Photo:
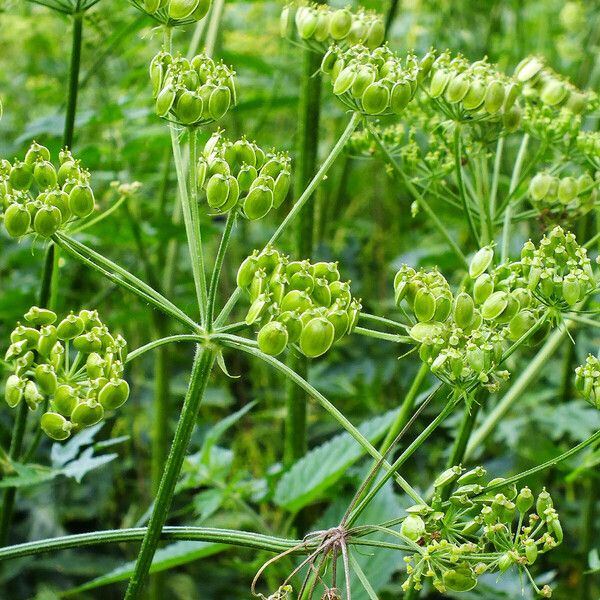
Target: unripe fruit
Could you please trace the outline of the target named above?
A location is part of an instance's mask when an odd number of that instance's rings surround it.
[[[43,237],[50,237],[60,228],[62,221],[62,216],[60,210],[53,206],[46,205],[41,207],[36,213],[33,224],[33,228],[35,232]]]
[[[258,260],[256,255],[251,255],[245,259],[239,267],[236,280],[238,287],[244,289],[248,288],[251,284],[255,274],[258,269]]]
[[[335,333],[335,329],[332,323],[323,317],[315,317],[308,322],[304,327],[299,341],[300,349],[307,357],[314,358],[320,356],[329,350],[334,341]]]
[[[450,79],[445,90],[445,98],[450,104],[455,104],[464,99],[469,90],[470,86],[467,76],[463,73],[460,73]]]
[[[170,0],[168,6],[168,15],[170,19],[177,20],[185,19],[191,16],[198,6],[199,0]]]
[[[103,386],[98,395],[98,401],[105,410],[114,410],[120,407],[127,401],[130,392],[128,383],[124,380],[112,379]]]
[[[59,441],[67,439],[70,435],[72,426],[70,422],[65,419],[62,415],[52,412],[48,412],[41,416],[40,425],[43,431],[52,439]]]
[[[226,86],[222,85],[215,88],[210,95],[208,103],[208,113],[213,120],[217,120],[224,116],[229,109],[232,99],[231,90]]]
[[[443,93],[449,81],[450,77],[450,73],[442,69],[437,69],[434,73],[431,79],[429,91],[430,96],[434,98],[440,97]]]
[[[566,205],[570,203],[577,195],[577,180],[573,177],[565,177],[560,180],[558,188],[558,198],[560,202]]]
[[[336,309],[332,309],[327,314],[327,319],[331,322],[334,327],[335,332],[334,341],[336,341],[345,335],[348,331],[350,323],[348,313],[346,310]]]
[[[275,186],[273,192],[273,205],[275,209],[279,208],[286,198],[289,192],[291,184],[291,175],[290,171],[286,170],[281,172],[278,176],[275,181]]]
[[[417,292],[414,303],[414,309],[415,315],[418,321],[423,322],[431,321],[435,312],[435,298],[429,289],[422,287]]]
[[[17,190],[28,190],[32,183],[33,179],[33,170],[31,166],[22,162],[15,162],[10,170],[9,179],[10,185]]]
[[[544,518],[544,512],[548,509],[553,507],[552,499],[549,493],[544,489],[538,496],[536,503],[536,513],[542,518]]]
[[[157,97],[155,105],[155,111],[158,116],[163,118],[167,116],[171,109],[174,103],[176,98],[176,94],[175,90],[172,85],[166,85],[160,92]]]
[[[413,514],[410,514],[403,520],[400,531],[402,535],[412,541],[416,542],[422,537],[425,532],[425,523],[421,517]]]
[[[29,230],[31,223],[31,216],[28,210],[24,206],[14,203],[9,205],[5,212],[4,219],[4,224],[9,235],[14,238],[18,238],[24,236]]]
[[[469,266],[469,275],[472,279],[476,279],[485,272],[493,260],[494,252],[490,246],[486,246],[477,251],[477,252],[472,259]]]
[[[352,65],[343,69],[339,74],[335,80],[333,88],[333,93],[336,95],[341,95],[347,92],[352,86],[357,76],[356,70]]]
[[[61,165],[58,171],[57,177],[59,186],[63,186],[69,179],[79,179],[80,175],[80,170],[76,161],[72,160],[68,160]]]
[[[483,104],[486,92],[486,88],[481,78],[475,77],[469,84],[469,88],[467,93],[462,100],[462,104],[465,109],[469,111],[476,110]]]
[[[491,114],[497,113],[502,107],[505,97],[505,90],[503,85],[500,81],[494,80],[487,87],[484,99],[484,107],[487,112]]]
[[[211,208],[218,208],[224,205],[227,201],[230,189],[228,177],[217,173],[210,178],[207,185],[206,190],[207,199],[208,203]]]
[[[104,410],[101,404],[91,398],[78,403],[71,414],[71,419],[73,423],[82,427],[88,427],[97,423],[104,417]]]
[[[265,216],[271,209],[273,207],[274,197],[273,191],[267,187],[260,185],[262,186],[255,187],[250,191],[243,204],[244,211],[247,217],[251,220],[256,220]]]
[[[466,568],[458,568],[446,571],[443,575],[443,584],[448,590],[456,592],[465,592],[474,588],[477,584],[477,580],[470,569]]]
[[[533,539],[528,539],[525,543],[525,555],[527,559],[529,565],[534,564],[537,559],[538,555],[538,549],[536,544]]]
[[[394,114],[401,114],[410,101],[412,96],[411,86],[406,82],[400,82],[395,84],[392,89],[390,101],[390,108]]]
[[[383,113],[388,108],[390,100],[390,92],[386,85],[380,82],[375,82],[368,86],[365,90],[361,98],[363,109],[368,115],[377,115]]]
[[[474,314],[474,304],[473,300],[469,294],[463,292],[458,294],[455,300],[454,309],[454,319],[458,327],[465,329],[471,324]]]
[[[332,13],[329,22],[329,33],[334,40],[341,40],[348,36],[353,22],[352,13],[347,9],[339,9]]]
[[[39,364],[35,369],[34,373],[36,381],[37,381],[42,392],[49,395],[54,393],[56,389],[58,380],[55,371],[50,365],[44,364]]]
[[[312,303],[309,296],[305,291],[295,290],[290,290],[284,297],[281,302],[281,311],[297,311],[301,314],[312,307]]]
[[[93,191],[89,185],[85,184],[76,184],[69,193],[69,207],[72,213],[77,216],[83,218],[88,216],[93,212],[95,203]]]
[[[532,508],[534,503],[534,499],[533,495],[531,491],[528,487],[523,487],[519,493],[516,500],[516,506],[520,513],[524,515]]]
[[[25,387],[25,382],[21,380],[19,376],[13,374],[8,377],[5,386],[5,399],[9,407],[12,408],[16,407],[20,402],[22,400]]]
[[[285,325],[277,321],[271,321],[261,328],[258,334],[257,339],[260,350],[265,353],[272,356],[276,356],[280,354],[284,351],[288,343],[289,335]]]
[[[25,320],[38,326],[45,326],[53,324],[57,319],[57,315],[52,311],[48,309],[41,308],[34,306],[29,309],[29,310],[24,316]]]
[[[30,147],[26,152],[24,162],[32,167],[37,161],[49,161],[51,157],[50,152],[45,146],[39,144],[35,141],[33,141]]]
[[[78,336],[74,338],[73,342],[73,346],[77,351],[87,353],[95,352],[99,352],[102,348],[102,343],[99,337],[91,332],[89,332]]]
[[[78,400],[76,392],[70,385],[62,384],[56,388],[52,402],[56,411],[65,416],[70,416],[76,405]]]
[[[495,320],[502,314],[507,307],[509,302],[507,293],[503,291],[497,291],[490,295],[483,304],[481,311],[482,317],[487,320]]]
[[[552,176],[546,173],[537,173],[531,180],[529,186],[529,193],[533,201],[541,201],[547,196],[554,179]]]
[[[80,335],[84,330],[84,323],[82,318],[78,315],[70,314],[61,321],[57,326],[57,335],[60,340],[70,340]]]
[[[203,112],[204,102],[200,96],[194,92],[187,90],[185,90],[177,99],[175,110],[176,117],[182,124],[187,125],[195,123],[200,120]]]
[[[46,200],[48,205],[56,207],[60,211],[62,223],[65,223],[69,219],[71,215],[71,211],[69,207],[69,196],[64,192],[60,190],[53,190],[48,193]]]

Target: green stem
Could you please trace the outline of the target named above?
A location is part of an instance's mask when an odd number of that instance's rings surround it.
[[[315,174],[317,164],[319,133],[321,87],[320,64],[321,56],[306,48],[303,52],[303,67],[300,94],[298,143],[296,148],[295,197],[299,198]],[[284,446],[284,466],[290,466],[307,452],[307,396],[299,387],[288,381],[286,392],[286,412]],[[303,218],[295,222],[295,251],[298,258],[312,257],[314,241],[315,219],[317,211],[316,203],[312,202],[311,206],[305,211]],[[288,366],[306,380],[308,378],[309,360],[304,356],[297,354],[290,354],[288,358]]]
[[[505,139],[502,135],[498,139],[494,161],[494,165],[492,179],[489,203],[489,211],[492,220],[495,220],[496,214],[496,209],[499,184],[500,170],[501,170]],[[493,228],[490,232],[490,239],[494,239]]]
[[[455,122],[454,137],[454,147],[455,171],[460,198],[465,216],[466,215],[471,235],[478,248],[480,243],[468,199],[463,175],[462,156],[462,145],[461,130],[459,125]]]
[[[140,597],[144,583],[149,571],[158,544],[160,540],[162,529],[167,519],[175,488],[196,421],[199,407],[203,397],[214,362],[217,353],[212,349],[198,347],[186,396],[173,442],[165,466],[158,493],[155,499],[153,511],[137,559],[134,571],[126,591],[125,600],[133,600]]]
[[[450,234],[440,219],[413,183],[405,173],[401,166],[391,154],[375,130],[367,123],[370,132],[380,150],[410,193],[420,206],[426,213],[435,227],[446,240],[453,251],[460,260],[464,267],[468,267],[468,262],[464,254],[458,245],[452,238]]]
[[[0,549],[0,561],[13,559],[36,555],[47,552],[55,552],[68,549],[79,548],[111,543],[133,542],[142,540],[148,531],[146,527],[91,532],[34,541],[6,547]],[[200,541],[227,544],[279,553],[296,547],[303,543],[299,540],[289,540],[250,532],[222,529],[198,527],[175,527],[165,526],[161,533],[161,539],[172,540]],[[307,552],[311,549],[310,541],[303,547],[298,549],[298,555]]]
[[[215,262],[209,288],[207,315],[207,327],[209,331],[212,329],[216,298],[222,267],[227,250],[238,213],[236,209],[232,209],[228,214]]]
[[[309,383],[277,359],[262,352],[256,347],[248,345],[248,340],[236,336],[225,334],[215,334],[214,339],[220,341],[226,346],[243,351],[260,359],[269,364],[298,385],[311,397],[315,399],[362,447],[370,456],[380,462],[384,469],[388,471],[388,477],[393,476],[400,487],[417,503],[425,503],[419,494],[398,474],[393,472],[392,467],[350,421],[324,396]]]
[[[421,387],[429,372],[429,368],[426,363],[422,363],[402,403],[401,408],[394,422],[391,426],[379,450],[382,455],[385,455],[400,432],[404,427],[408,421],[414,408],[415,401]]]
[[[79,75],[81,59],[83,19],[83,12],[78,12],[73,15],[72,45],[71,54],[71,59],[69,71],[68,96],[63,139],[63,147],[72,148],[73,140],[79,83]]]
[[[200,326],[171,302],[151,287],[115,263],[81,243],[63,234],[58,233],[51,237],[59,246],[91,268],[97,271],[111,281],[131,292],[188,327],[193,330],[198,331]]]
[[[459,395],[447,403],[443,409],[433,421],[428,426],[402,453],[365,496],[362,500],[356,507],[350,516],[347,523],[349,527],[353,524],[370,502],[390,478],[414,453],[430,436],[437,428],[452,412],[461,399]],[[426,504],[421,499],[421,503]]]
[[[205,337],[194,334],[178,334],[151,341],[145,345],[140,347],[133,351],[128,353],[126,363],[129,363],[148,351],[161,347],[165,345],[177,342],[190,342],[199,343],[206,340]]]
[[[515,203],[509,201],[505,209],[502,237],[501,254],[501,259],[502,263],[507,262],[509,255],[510,235],[510,231],[512,223],[512,216]],[[529,135],[525,134],[522,139],[513,170],[509,188],[509,198],[513,194],[518,184],[523,163],[527,150],[529,139]]]
[[[568,332],[564,329],[553,332],[542,348],[517,379],[499,402],[473,434],[465,452],[465,458],[469,457],[483,442],[516,401],[520,398],[525,390],[537,377],[550,358],[563,343]]]
[[[287,228],[300,212],[304,206],[311,198],[318,185],[324,180],[329,170],[337,158],[352,135],[356,128],[363,118],[359,113],[354,113],[345,130],[321,166],[317,173],[276,231],[272,236],[267,245],[276,243]],[[215,321],[214,326],[219,327],[222,325],[241,296],[242,290],[237,288],[227,302]]]
[[[387,333],[356,326],[353,333],[364,336],[391,342],[397,343],[414,344],[414,340],[408,336],[404,336],[400,335]]]
[[[399,4],[399,0],[391,0],[389,9],[386,17],[385,26],[385,35],[386,39],[388,38],[390,29],[396,16],[397,11]]]
[[[528,470],[516,475],[503,480],[502,482],[487,486],[480,494],[486,494],[520,481],[545,470],[558,464],[577,454],[586,448],[600,441],[600,429],[587,439],[569,450],[547,461]]]
[[[41,308],[51,307],[52,289],[52,283],[57,280],[53,277],[55,264],[56,248],[52,242],[47,248],[43,267],[37,306]],[[18,461],[22,453],[24,437],[27,423],[28,409],[26,402],[22,401],[19,405],[16,418],[14,424],[8,456],[11,461]],[[6,489],[3,494],[2,509],[0,516],[0,548],[7,543],[16,498],[17,488],[12,487]]]
[[[193,253],[190,255],[193,262],[192,266],[194,275],[202,326],[206,328],[206,315],[208,300],[208,296],[202,242],[200,217],[198,199],[197,156],[197,129],[192,127],[189,131],[189,192],[186,198],[189,203],[189,214],[191,217],[191,224],[187,227],[188,235],[191,233],[191,243],[193,247]],[[186,213],[184,210],[184,218]]]

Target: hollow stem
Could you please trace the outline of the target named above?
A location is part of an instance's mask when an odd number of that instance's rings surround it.
[[[215,350],[210,348],[202,349],[198,347],[191,375],[188,389],[173,441],[165,467],[150,519],[125,596],[125,600],[133,600],[141,597],[142,590],[161,536],[162,529],[167,519],[175,488],[196,421],[199,407],[203,398],[216,355]]]
[[[79,76],[81,59],[83,21],[84,12],[75,12],[73,16],[72,45],[68,84],[68,94],[63,139],[63,147],[72,148],[73,141],[79,84]]]

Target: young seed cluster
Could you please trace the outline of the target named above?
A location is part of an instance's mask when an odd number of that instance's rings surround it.
[[[507,376],[507,372],[495,370],[503,354],[504,335],[493,318],[482,307],[478,308],[471,294],[463,292],[454,297],[446,280],[439,271],[416,271],[408,265],[402,265],[394,281],[396,303],[400,306],[405,303],[414,316],[416,323],[410,330],[410,336],[419,346],[419,356],[439,379],[460,390],[466,391],[471,384],[480,383],[493,389]]]
[[[3,210],[5,227],[9,235],[14,238],[19,238],[32,233],[48,238],[74,220],[87,217],[93,212],[95,203],[94,195],[89,183],[90,175],[73,156],[67,148],[60,152],[58,169],[51,161],[50,150],[34,141],[26,153],[23,160],[16,160],[12,163],[4,159],[0,161],[0,204]]]
[[[580,302],[584,301],[596,288],[595,278],[591,261],[587,255],[587,250],[578,244],[575,235],[557,226],[544,236],[537,247],[530,239],[523,247],[519,264],[522,275],[527,281],[528,288],[540,302],[551,309],[554,317],[571,309]]]
[[[251,220],[259,219],[267,215],[273,208],[277,209],[285,200],[289,192],[291,181],[291,160],[286,152],[265,152],[259,146],[245,138],[232,142],[224,138],[219,131],[209,139],[198,161],[198,187],[205,189],[208,205],[219,212],[227,212],[240,206],[244,215]]]
[[[575,371],[575,386],[577,390],[589,404],[600,410],[600,361],[597,357],[590,354],[587,358],[585,364],[577,367]]]
[[[599,182],[588,173],[584,173],[578,177],[570,176],[558,177],[545,172],[539,172],[531,180],[529,186],[529,200],[536,209],[541,212],[554,214],[561,217],[561,219],[579,217],[593,209],[597,199]]]
[[[375,49],[383,43],[385,36],[385,26],[382,16],[374,12],[361,9],[354,13],[347,8],[337,9],[321,4],[311,3],[298,6],[294,5],[287,5],[281,13],[281,35],[292,40],[298,40],[313,50],[323,53],[332,43],[344,48],[360,44],[370,49]]]
[[[550,597],[552,592],[548,585],[539,590],[528,571],[538,557],[563,542],[563,533],[559,518],[549,493],[544,489],[536,498],[527,486],[519,490],[513,483],[486,493],[486,487],[502,485],[502,478],[485,482],[486,469],[477,467],[467,472],[458,465],[445,471],[434,482],[435,494],[430,505],[416,505],[407,509],[408,515],[401,525],[401,535],[414,546],[415,553],[405,558],[408,576],[402,589],[422,589],[424,579],[430,579],[435,588],[442,593],[451,592],[466,592],[476,587],[479,577],[485,573],[503,573],[514,567],[527,575],[541,597]],[[444,500],[444,490],[452,489],[448,500]]]
[[[233,71],[221,62],[216,63],[205,54],[196,55],[191,60],[162,51],[153,58],[150,65],[150,74],[156,113],[161,117],[181,125],[193,127],[210,123],[223,117],[236,102],[236,92]]]
[[[544,58],[537,56],[529,56],[522,60],[515,69],[514,75],[517,80],[525,85],[524,90],[525,95],[534,101],[538,101],[552,108],[564,107],[573,113],[580,114],[589,110],[597,104],[597,99],[593,94],[580,90],[565,78],[546,65]]]
[[[127,351],[127,343],[121,335],[113,336],[100,319],[96,311],[82,310],[77,314],[71,313],[59,322],[56,313],[50,310],[33,307],[24,315],[25,323],[17,325],[11,335],[11,344],[4,359],[11,364],[13,372],[8,378],[5,388],[5,400],[12,409],[24,400],[32,412],[42,405],[46,407],[40,423],[43,430],[51,439],[65,440],[74,432],[102,421],[105,411],[115,410],[125,403],[129,395],[129,386],[122,377]]]
[[[490,121],[501,122],[507,130],[513,131],[520,125],[521,110],[517,102],[520,94],[520,86],[511,78],[502,73],[484,59],[471,63],[461,55],[452,56],[449,51],[445,51],[436,58],[429,72],[427,90],[430,97],[437,101],[440,109],[451,119],[457,121]]]
[[[148,14],[161,23],[169,26],[186,25],[203,19],[207,14],[211,5],[211,0],[131,0],[132,4],[140,10]]]
[[[308,260],[291,261],[270,246],[261,252],[256,251],[241,264],[237,277],[238,287],[249,291],[252,304],[246,318],[246,324],[258,323],[261,327],[258,336],[259,347],[265,353],[275,356],[281,353],[290,344],[297,344],[299,349],[305,356],[313,358],[324,354],[342,337],[352,332],[357,323],[361,307],[359,300],[352,297],[349,281],[341,281],[336,263],[320,262],[312,264]]]
[[[403,60],[386,46],[370,50],[362,45],[356,45],[344,50],[338,46],[332,46],[324,57],[321,68],[324,73],[330,75],[333,87],[333,93],[352,110],[368,115],[401,114],[415,95],[420,75],[429,64],[428,59],[420,64],[414,54],[408,54]]]

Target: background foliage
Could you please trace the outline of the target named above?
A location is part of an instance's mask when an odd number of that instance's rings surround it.
[[[227,364],[232,375],[245,373],[243,380],[214,378],[202,408],[171,522],[235,527],[279,534],[307,524],[313,529],[333,525],[364,466],[357,446],[316,406],[310,407],[309,426],[311,452],[304,463],[282,476],[284,385],[278,375],[238,354]],[[140,181],[144,187],[112,218],[86,232],[85,241],[135,273],[159,272],[160,250],[168,240],[185,241],[183,229],[169,223],[176,192],[168,132],[154,115],[146,69],[160,42],[152,23],[123,0],[102,0],[86,16],[81,85],[74,149],[93,173],[99,206],[106,209],[115,199],[109,183]],[[149,448],[152,427],[153,361],[149,354],[128,373],[134,395],[115,419],[60,447],[44,438],[35,459],[45,467],[21,474],[28,485],[20,491],[12,542],[101,529],[131,527],[142,519],[150,501]],[[356,295],[368,299],[366,311],[392,315],[394,270],[404,261],[416,266],[438,265],[449,279],[458,263],[421,213],[412,217],[408,194],[385,176],[382,162],[342,158],[318,193],[319,213],[331,216],[321,224],[315,259],[339,259]],[[554,0],[481,1],[409,0],[399,3],[390,36],[393,48],[426,51],[430,45],[461,51],[472,61],[486,55],[509,73],[524,55],[537,52],[578,86],[599,89],[600,12],[585,2],[587,19],[565,28],[565,2]],[[21,0],[0,2],[0,95],[6,112],[0,123],[0,157],[21,156],[33,138],[57,153],[61,142],[70,38],[68,21],[55,13]],[[225,119],[230,138],[246,133],[261,145],[294,151],[301,63],[299,50],[278,37],[279,1],[227,0],[216,54],[238,71],[240,103]],[[575,396],[562,368],[573,347],[565,342],[474,457],[493,474],[515,472],[544,461],[584,439],[600,427],[600,415]],[[398,347],[376,340],[349,338],[322,360],[311,363],[310,378],[365,433],[372,441],[384,434],[386,413],[397,408],[420,364],[415,356],[398,362]],[[541,475],[531,485],[551,487],[566,533],[565,543],[538,567],[539,579],[558,582],[556,598],[599,598],[599,581],[583,584],[585,571],[599,568],[598,450]],[[134,544],[58,553],[0,564],[0,597],[58,599],[58,590],[75,589],[71,598],[121,598],[123,583],[93,590],[86,582],[109,583],[123,579],[137,550]],[[268,555],[197,542],[178,542],[161,551],[157,567],[175,566],[164,576],[171,596],[178,599],[249,597],[249,580]],[[59,311],[93,306],[136,347],[150,340],[155,326],[149,308],[70,259],[61,259]],[[2,230],[0,260],[0,339],[5,340],[18,319],[35,299],[43,250],[41,243],[15,243]],[[255,247],[260,247],[286,211],[286,204],[264,221],[240,224],[226,266],[225,284],[233,290],[236,265]],[[446,458],[458,415],[406,467],[406,478],[425,489]],[[403,566],[396,553],[383,551],[361,560],[383,598],[399,597],[399,583],[393,574]],[[169,354],[172,418],[162,424],[171,436],[185,389],[191,356],[189,346],[172,346]],[[345,123],[343,109],[325,89],[322,144],[328,148]],[[516,598],[520,593],[520,583],[508,575],[461,598]],[[398,515],[408,501],[389,487],[371,508],[379,522]],[[194,291],[189,267],[182,251],[174,293],[183,309],[194,306]],[[581,364],[587,352],[599,347],[595,330],[580,333],[573,364]],[[0,412],[0,445],[8,446],[13,415],[6,405]],[[467,234],[463,222],[451,213],[441,215],[459,238]],[[205,239],[216,241],[220,223],[204,216]],[[366,0],[360,4],[383,12],[390,9],[388,0]],[[177,32],[176,46],[184,48],[194,29]],[[417,421],[417,432],[439,409],[432,407]],[[229,414],[228,427],[213,427]],[[518,248],[527,232],[513,241]],[[481,419],[497,400],[493,396]]]

